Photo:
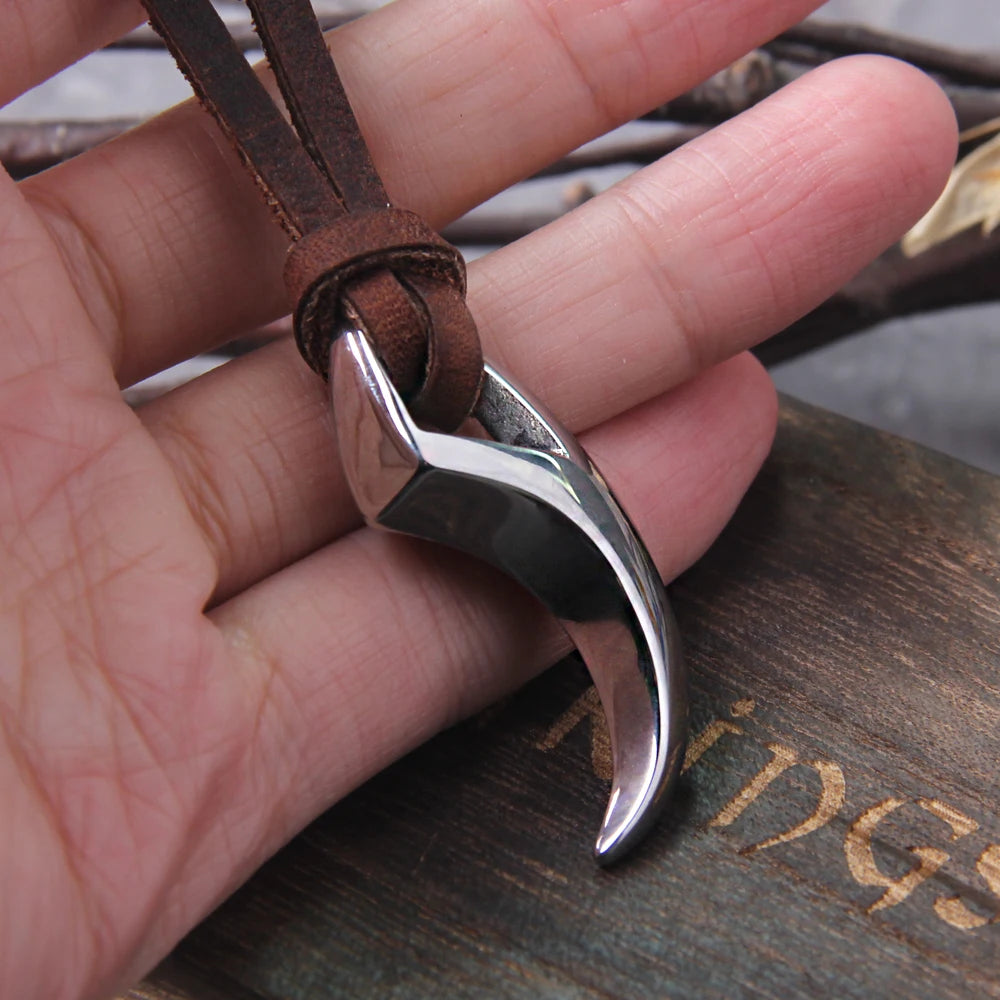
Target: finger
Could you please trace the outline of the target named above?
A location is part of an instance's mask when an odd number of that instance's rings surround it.
[[[219,609],[215,617],[243,665],[239,674],[248,686],[248,719],[233,719],[233,740],[252,745],[239,735],[239,726],[254,727],[253,758],[233,809],[241,824],[234,834],[224,815],[218,825],[228,858],[275,848],[319,811],[420,742],[520,685],[569,649],[562,631],[525,593],[479,563],[430,546],[365,529],[351,535]],[[588,436],[586,440],[646,538],[663,573],[676,575],[707,547],[733,511],[770,444],[776,404],[770,383],[754,360],[743,356]]]
[[[38,412],[40,424],[50,428],[53,409],[48,397],[52,385],[58,383],[71,396],[78,392],[103,392],[115,396],[115,383],[106,358],[100,348],[100,334],[80,314],[77,292],[62,270],[60,256],[43,225],[23,199],[15,182],[0,168],[0,355],[4,359],[0,377],[0,401],[6,412],[18,414],[22,429],[32,425],[26,414]],[[12,427],[4,428],[4,446],[12,448],[5,460],[19,470],[21,480],[29,481],[36,472],[45,477],[62,468],[49,455],[42,463],[10,458],[18,453],[18,432]],[[74,336],[68,339],[65,334],[68,325],[73,327]],[[11,475],[4,477],[5,489],[11,485]],[[39,382],[33,377],[39,373],[45,374]],[[24,401],[13,405],[14,398]]]
[[[431,0],[393,4],[331,35],[331,45],[393,200],[440,224],[583,141],[681,91],[810,11],[817,0],[571,0],[493,0],[483,3]],[[190,104],[120,140],[26,183],[59,240],[93,316],[101,317],[122,382],[127,383],[288,311],[281,279],[285,240],[267,213],[256,190],[206,115]]]
[[[589,203],[568,218],[473,266],[471,305],[480,321],[488,354],[547,402],[572,430],[586,429],[649,398],[781,328],[822,300],[910,225],[943,185],[953,153],[954,125],[949,108],[933,84],[897,62],[864,59],[847,61],[818,72],[742,117]],[[175,466],[185,495],[220,563],[220,595],[230,594],[294,560],[355,525],[357,514],[342,481],[325,389],[284,342],[233,363],[145,408],[144,419]]]
[[[586,425],[643,400],[782,329],[819,304],[902,236],[935,200],[951,172],[957,140],[954,113],[944,94],[928,77],[904,63],[879,57],[855,57],[822,67],[751,110],[585,205],[574,218],[564,218],[516,248],[504,249],[487,276],[498,284],[494,294],[477,296],[477,312],[488,329],[504,329],[504,336],[491,345],[495,357],[519,373],[530,363],[550,405],[572,425]],[[578,330],[579,347],[555,338],[539,350],[539,329]],[[515,287],[527,272],[543,276],[532,284],[533,295],[501,298],[500,289]],[[561,296],[559,312],[546,301],[561,288],[587,292]],[[587,360],[586,376],[575,357],[580,352]],[[616,376],[597,381],[601,369]]]
[[[13,0],[0,6],[0,90],[0,107],[92,51],[112,41],[140,23],[144,15],[137,0]]]
[[[417,743],[526,680],[567,648],[564,637],[524,592],[474,561],[450,556],[443,547],[415,544],[366,529],[355,533],[218,609],[213,616],[232,657],[224,686],[198,687],[200,698],[226,706],[212,735],[211,749],[194,759],[195,774],[186,772],[184,787],[215,789],[210,808],[196,812],[178,841],[190,845],[171,874],[171,895],[152,920],[133,974],[139,975],[256,866],[320,810]],[[676,573],[709,543],[741,495],[767,449],[774,428],[774,390],[755,362],[743,357],[588,437],[587,446],[610,463],[605,468],[665,572]]]

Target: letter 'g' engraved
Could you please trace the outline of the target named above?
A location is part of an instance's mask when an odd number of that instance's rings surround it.
[[[883,887],[885,892],[865,910],[869,913],[897,905],[909,897],[919,885],[934,875],[950,857],[946,852],[938,848],[924,846],[907,848],[917,859],[917,863],[901,877],[893,878],[882,871],[876,862],[872,846],[872,837],[879,823],[889,815],[907,804],[908,800],[890,796],[863,812],[848,830],[844,845],[845,853],[851,873],[860,884]],[[934,799],[920,799],[915,803],[951,827],[953,841],[978,830],[978,823],[953,807]],[[939,916],[955,926],[961,926],[948,917],[959,919],[955,904],[942,897],[934,907]]]

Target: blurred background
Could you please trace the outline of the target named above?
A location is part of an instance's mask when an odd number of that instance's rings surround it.
[[[1000,367],[1000,305],[964,307],[884,324],[771,368],[780,390],[872,425],[918,441],[1000,474],[1000,395],[995,384]],[[117,50],[97,53],[0,111],[0,120],[66,120],[145,117],[189,96],[188,87],[165,52]],[[985,0],[830,0],[816,16],[827,21],[855,22],[961,48],[1000,54],[1000,2]],[[621,165],[584,170],[569,184],[565,178],[532,181],[495,200],[463,222],[449,235],[473,256],[485,252],[509,229],[511,235],[551,216],[554,187],[560,211],[615,182],[633,167]],[[336,15],[359,6],[357,0],[314,0],[318,13]],[[232,17],[242,16],[242,8],[229,0],[220,0],[219,8]],[[366,0],[366,6],[380,6],[379,0]]]

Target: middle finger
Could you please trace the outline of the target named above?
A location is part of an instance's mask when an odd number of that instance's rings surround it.
[[[863,58],[842,62],[815,72],[731,123],[594,199],[563,220],[473,265],[469,301],[481,327],[487,354],[543,398],[571,429],[579,432],[657,395],[704,368],[757,342],[821,301],[911,224],[945,181],[953,154],[954,119],[941,91],[917,72],[893,61]],[[289,563],[354,525],[357,513],[342,481],[323,384],[303,365],[290,342],[281,342],[222,368],[145,408],[143,418],[174,464],[184,492],[219,560],[220,594],[232,593]]]
[[[674,95],[807,14],[817,0],[482,0],[404,0],[331,34],[329,42],[393,201],[424,215],[438,226],[582,142]],[[287,241],[268,215],[256,190],[210,118],[190,103],[119,140],[26,183],[23,189],[44,214],[92,315],[103,329],[122,384],[127,384],[288,311],[280,274]]]

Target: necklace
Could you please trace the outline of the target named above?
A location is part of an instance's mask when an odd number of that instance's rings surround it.
[[[606,484],[572,435],[522,390],[483,359],[476,326],[465,302],[465,265],[460,253],[413,214],[390,204],[308,0],[246,0],[288,111],[290,125],[237,48],[210,0],[143,0],[154,28],[162,35],[199,98],[235,147],[292,242],[284,275],[295,310],[295,337],[305,362],[329,382],[341,458],[355,501],[369,524],[435,541],[484,559],[521,583],[559,619],[588,666],[608,717],[614,773],[612,791],[594,852],[602,865],[617,860],[649,829],[679,772],[686,728],[686,689],[673,617],[651,558]]]

